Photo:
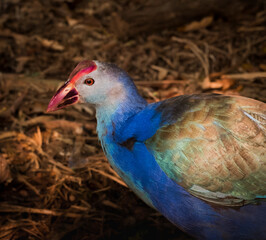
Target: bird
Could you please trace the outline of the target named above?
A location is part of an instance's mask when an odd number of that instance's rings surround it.
[[[91,104],[96,108],[97,133],[106,157],[113,168],[125,182],[133,192],[147,204],[158,211],[176,226],[196,239],[266,239],[266,157],[265,153],[266,127],[266,104],[257,100],[240,96],[216,94],[201,94],[183,95],[152,103],[148,103],[139,93],[132,79],[127,72],[112,63],[101,62],[96,60],[84,60],[78,64],[70,74],[68,79],[56,92],[48,104],[47,112],[55,111],[77,103]]]

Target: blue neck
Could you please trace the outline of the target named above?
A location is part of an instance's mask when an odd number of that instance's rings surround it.
[[[139,94],[136,87],[131,79],[127,76],[123,76],[123,81],[125,94],[120,98],[113,99],[112,105],[108,99],[105,105],[105,103],[96,107],[97,129],[98,135],[101,141],[106,134],[107,130],[111,131],[111,128],[115,128],[117,129],[129,118],[145,108],[147,106],[147,102]]]

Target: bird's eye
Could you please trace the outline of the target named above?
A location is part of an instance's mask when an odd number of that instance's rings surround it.
[[[85,84],[90,86],[94,84],[94,82],[95,82],[93,78],[87,78],[87,80],[86,78],[84,82]]]

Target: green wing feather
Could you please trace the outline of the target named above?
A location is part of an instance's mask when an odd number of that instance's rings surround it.
[[[221,97],[219,95],[213,98],[204,98],[196,104],[193,104],[189,110],[182,114],[174,124],[164,126],[159,129],[154,136],[146,141],[146,145],[153,153],[157,162],[168,176],[186,189],[192,194],[202,199],[219,204],[226,205],[242,205],[251,201],[257,198],[263,198],[266,194],[266,158],[265,154],[266,130],[266,104],[258,101],[242,97]]]

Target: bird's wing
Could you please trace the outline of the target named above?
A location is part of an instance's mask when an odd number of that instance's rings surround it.
[[[210,202],[223,205],[234,206],[242,205],[257,198],[266,198],[266,104],[258,101],[242,97],[235,97],[218,95],[204,96],[191,95],[182,99],[174,98],[164,102],[157,107],[157,111],[161,111],[161,117],[165,124],[159,128],[153,136],[145,141],[146,146],[153,154],[156,160],[165,173],[172,179],[189,191],[192,195]]]

